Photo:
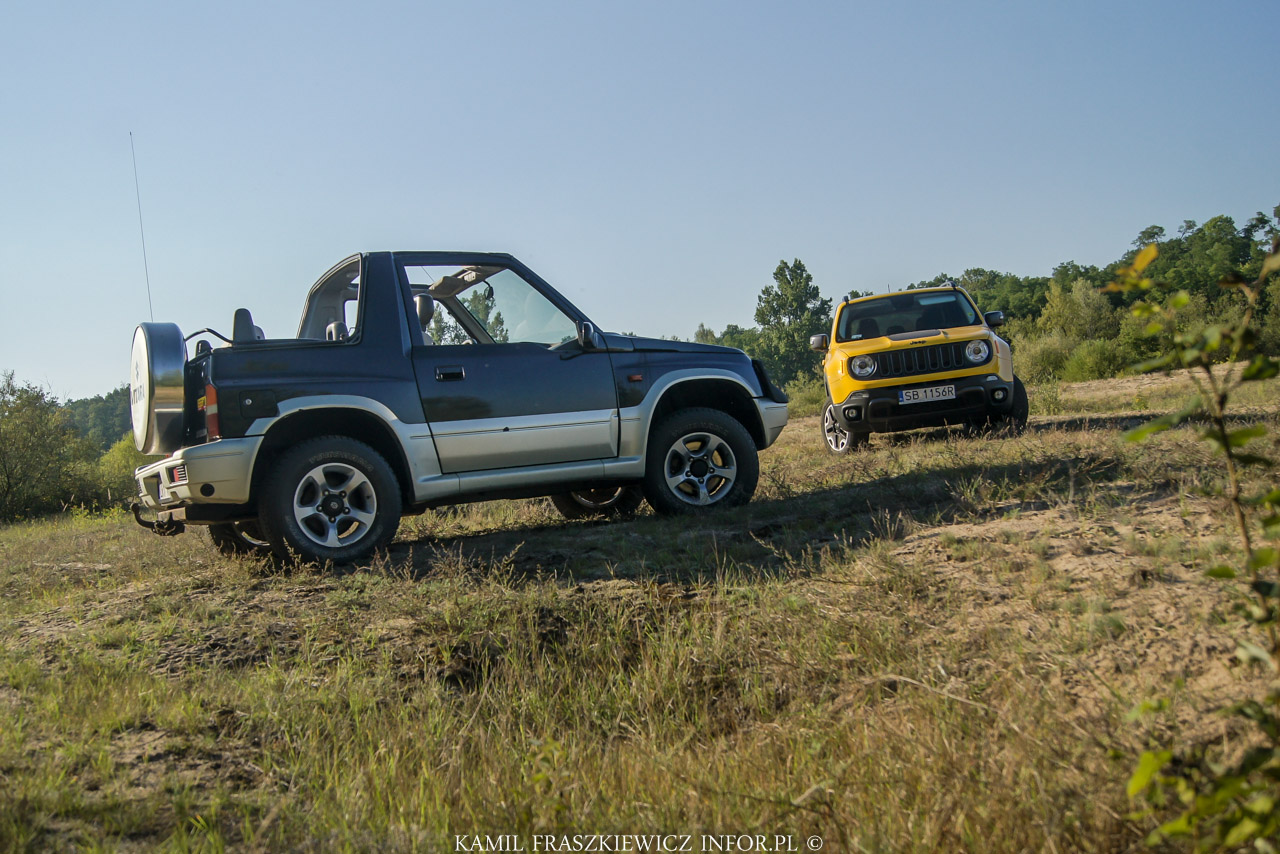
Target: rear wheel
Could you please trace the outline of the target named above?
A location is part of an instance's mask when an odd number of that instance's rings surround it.
[[[315,439],[299,444],[281,456],[270,474],[259,509],[262,529],[274,552],[283,557],[296,556],[305,562],[343,564],[361,560],[393,539],[401,513],[401,500],[395,476],[387,462],[371,447],[348,437],[333,436]]]
[[[749,433],[736,419],[716,409],[693,408],[678,411],[668,416],[650,431],[643,488],[645,497],[656,512],[665,515],[706,513],[715,508],[738,506],[750,500],[757,485],[759,473],[757,450]]]
[[[618,486],[574,491],[550,496],[551,502],[566,519],[624,517],[632,515],[644,501],[643,491],[638,486]]]
[[[215,524],[207,526],[209,537],[215,549],[222,555],[231,557],[259,555],[267,555],[271,549],[256,520]]]

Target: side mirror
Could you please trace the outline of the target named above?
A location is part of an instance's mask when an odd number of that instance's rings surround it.
[[[576,323],[577,341],[583,351],[591,351],[603,349],[603,342],[595,328],[593,323],[586,321],[580,321]]]
[[[829,347],[829,334],[822,333],[811,336],[809,340],[809,345],[811,349],[817,352],[825,352]]]
[[[984,314],[984,319],[987,325],[991,328],[996,328],[1005,324],[1005,317],[1003,311],[993,311]]]

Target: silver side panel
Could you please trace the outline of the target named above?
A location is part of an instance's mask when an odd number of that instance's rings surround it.
[[[455,476],[462,494],[579,481],[601,480],[605,477],[605,467],[601,460],[590,460],[501,470],[473,472]]]
[[[551,413],[540,415],[463,420],[436,423],[431,431],[445,472],[467,472],[543,465],[584,460],[609,458],[615,456],[619,438],[619,420],[616,410]]]
[[[360,410],[376,416],[394,432],[405,454],[416,501],[424,501],[450,492],[440,493],[442,485],[441,471],[430,427],[427,423],[411,424],[400,421],[389,408],[376,400],[352,395],[320,395],[289,399],[280,404],[278,416],[257,419],[249,426],[248,434],[256,436],[265,435],[271,427],[287,417],[303,411],[340,408]],[[451,491],[456,493],[456,478],[445,478],[446,483],[451,480],[455,483]]]
[[[654,412],[661,398],[669,389],[683,381],[712,379],[729,381],[740,387],[750,397],[755,398],[754,393],[738,374],[726,370],[710,369],[687,369],[666,374],[650,390],[640,405],[621,409],[621,432],[619,450],[619,457],[638,457],[643,458]],[[641,462],[641,474],[644,467]]]

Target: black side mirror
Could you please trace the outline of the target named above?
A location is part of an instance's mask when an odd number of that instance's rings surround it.
[[[811,336],[809,340],[809,345],[811,349],[817,352],[825,352],[829,347],[829,334],[822,333]]]
[[[996,328],[1005,324],[1005,317],[1003,311],[992,311],[984,314],[984,319],[987,325],[991,328]]]
[[[592,323],[588,321],[580,321],[576,323],[577,340],[583,351],[591,351],[603,349],[603,341]]]

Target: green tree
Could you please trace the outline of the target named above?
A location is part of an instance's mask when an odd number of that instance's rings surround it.
[[[38,387],[16,383],[12,372],[6,372],[0,382],[0,521],[26,518],[60,510],[68,504],[90,502],[96,498],[96,486],[92,471],[92,461],[96,455],[90,442],[76,433],[68,416],[55,399]]]
[[[759,355],[774,381],[783,386],[799,378],[806,378],[818,370],[820,362],[809,348],[809,336],[830,330],[832,304],[830,299],[823,298],[802,261],[796,258],[791,264],[781,260],[773,273],[774,284],[766,286],[758,296],[755,319],[760,328]]]
[[[66,401],[64,405],[71,423],[80,434],[88,439],[101,451],[105,451],[113,445],[122,433],[131,429],[129,399],[129,386],[125,384],[104,395]]]
[[[110,449],[100,457],[97,463],[98,483],[102,499],[109,503],[119,503],[133,498],[137,490],[133,475],[135,469],[145,463],[153,462],[154,458],[144,455],[137,450],[131,432],[126,433],[112,445]]]

